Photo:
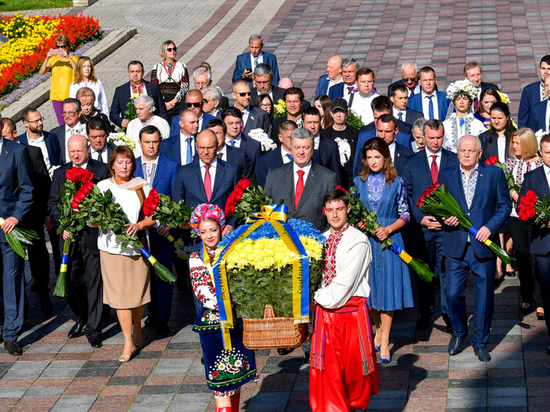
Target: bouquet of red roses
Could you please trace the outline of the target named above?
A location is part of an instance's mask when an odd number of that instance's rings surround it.
[[[438,183],[434,183],[426,189],[417,202],[417,206],[421,208],[424,212],[435,217],[448,218],[455,215],[459,221],[459,228],[471,234],[475,237],[478,231],[464,212],[450,192],[448,192],[444,185]],[[497,256],[506,264],[510,264],[513,259],[503,250],[488,238],[484,243]]]
[[[499,161],[497,156],[491,156],[484,162],[488,165],[493,165],[501,168],[505,176],[506,182],[509,190],[514,190],[519,193],[520,189],[519,185],[516,184],[512,172],[509,172],[505,164],[504,164]]]
[[[546,195],[541,199],[539,199],[534,191],[528,190],[524,196],[519,199],[519,203],[517,209],[519,218],[526,222],[530,221],[535,225],[542,229],[547,228],[548,222],[550,222],[550,203]]]
[[[225,213],[227,217],[236,216],[237,220],[237,226],[244,224],[252,213],[259,211],[263,205],[274,203],[272,199],[264,195],[263,190],[260,186],[256,187],[252,185],[251,180],[246,179],[244,175],[228,198],[225,209]]]
[[[184,223],[188,223],[194,209],[186,205],[183,199],[178,202],[173,201],[168,195],[161,194],[153,188],[145,200],[143,210],[146,217],[150,216],[154,219],[167,224],[172,228],[180,228]]]

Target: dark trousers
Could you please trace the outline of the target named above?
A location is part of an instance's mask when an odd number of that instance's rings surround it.
[[[173,286],[166,282],[158,278],[155,271],[153,270],[150,277],[151,293],[151,301],[148,305],[149,315],[153,317],[156,322],[167,323],[171,317],[172,306]],[[166,240],[155,234],[154,236],[150,231],[151,251],[152,255],[163,265],[170,270],[172,270],[172,262],[173,246]],[[159,240],[153,237],[158,236]]]
[[[0,282],[2,289],[0,295],[0,327],[4,341],[16,341],[20,333],[24,320],[24,259],[17,255],[7,241],[0,241],[0,246],[2,262],[2,282]]]
[[[532,226],[518,218],[510,217],[508,220],[508,226],[513,240],[514,248],[514,254],[516,259],[519,279],[520,283],[520,292],[523,302],[528,303],[532,303],[536,306],[542,306],[540,282],[539,274],[536,270],[536,261],[535,256],[530,253],[530,249]]]
[[[550,339],[550,253],[545,255],[536,255],[536,260],[539,267],[540,277],[540,281],[542,296],[542,303],[545,313],[545,321],[548,333]]]
[[[99,254],[91,253],[84,241],[80,240],[71,244],[68,266],[67,279],[67,299],[70,307],[73,312],[78,323],[82,323],[86,325],[84,330],[87,337],[91,338],[101,333],[101,318],[103,307],[103,286],[100,267],[100,261]]]
[[[471,344],[475,348],[487,346],[490,331],[494,306],[494,279],[496,270],[495,259],[491,258],[482,260],[478,259],[473,252],[471,245],[468,243],[463,256],[459,259],[446,257],[446,268],[447,274],[446,279],[448,287],[449,299],[448,303],[452,329],[455,336],[465,337],[468,332],[466,306],[465,302],[467,281],[471,269],[473,274],[475,311],[474,320],[474,333]]]
[[[36,232],[40,238],[32,241],[32,244],[27,246],[28,257],[31,274],[35,283],[36,291],[39,296],[47,295],[49,291],[48,287],[50,279],[50,263],[49,254],[46,246],[44,226],[43,223],[34,222],[28,225],[28,228]]]

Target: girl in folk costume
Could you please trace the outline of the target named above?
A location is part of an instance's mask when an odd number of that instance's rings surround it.
[[[314,300],[317,306],[315,316],[315,328],[312,338],[310,377],[310,406],[314,412],[363,410],[367,408],[371,395],[376,395],[379,391],[378,375],[375,352],[369,318],[367,299],[370,293],[369,280],[371,257],[371,248],[367,236],[348,224],[349,198],[343,189],[337,188],[328,192],[324,199],[324,211],[331,229],[324,233],[328,240],[325,254],[322,286],[315,294]]]
[[[225,220],[225,216],[223,212],[218,206],[210,204],[199,204],[191,215],[191,227],[200,237],[202,241],[199,251],[191,254],[189,258],[190,275],[194,293],[202,305],[195,320],[194,330],[200,334],[200,340],[203,353],[206,379],[208,387],[215,392],[216,412],[235,412],[239,410],[240,388],[243,384],[255,378],[256,370],[254,352],[245,348],[242,342],[242,330],[235,325],[231,332],[232,351],[224,350],[223,340],[220,325],[219,312],[214,283],[212,269],[217,246],[221,239],[221,235]]]
[[[446,120],[443,122],[445,133],[443,148],[451,151],[455,153],[457,152],[458,139],[462,136],[467,135],[479,136],[486,129],[482,122],[475,117],[471,110],[474,100],[477,96],[477,87],[467,79],[452,82],[446,90],[446,97],[453,102],[449,106]]]

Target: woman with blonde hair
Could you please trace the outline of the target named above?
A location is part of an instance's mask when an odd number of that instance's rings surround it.
[[[70,87],[70,97],[78,99],[77,93],[81,88],[86,87],[92,90],[95,95],[95,105],[108,119],[109,113],[109,109],[107,97],[102,82],[98,79],[97,79],[93,62],[88,56],[83,56],[78,59],[74,72],[74,80]]]

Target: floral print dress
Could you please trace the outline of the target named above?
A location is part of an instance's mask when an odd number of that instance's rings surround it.
[[[231,332],[232,351],[224,350],[222,335],[220,324],[218,305],[213,279],[211,275],[211,269],[207,268],[199,252],[194,252],[189,256],[190,275],[194,294],[201,303],[201,309],[197,315],[193,330],[200,334],[200,340],[203,353],[206,380],[209,388],[215,392],[215,397],[222,397],[231,396],[235,390],[256,376],[256,369],[254,352],[245,348],[242,341],[242,329],[240,325],[235,325]],[[211,263],[214,261],[214,251],[207,248]]]

